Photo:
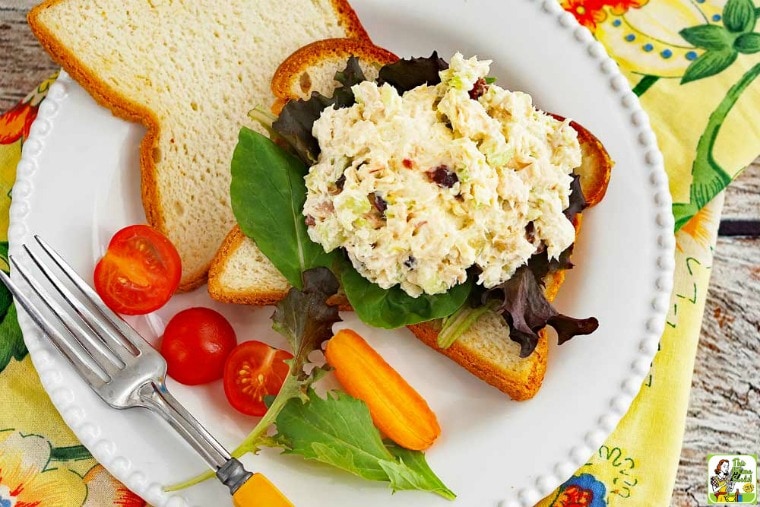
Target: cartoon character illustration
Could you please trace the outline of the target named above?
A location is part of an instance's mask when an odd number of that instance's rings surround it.
[[[729,475],[729,461],[726,459],[721,459],[718,463],[714,471],[715,475],[711,477],[710,482],[712,488],[718,502],[734,502],[738,500],[738,489],[734,493],[734,484]]]

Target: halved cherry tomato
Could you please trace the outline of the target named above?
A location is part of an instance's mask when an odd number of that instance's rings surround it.
[[[132,315],[149,313],[163,306],[177,290],[181,275],[181,260],[175,247],[163,234],[146,225],[133,225],[120,230],[112,237],[105,255],[95,267],[94,276],[95,289],[108,307],[118,313]]]
[[[181,383],[188,385],[204,384],[222,378],[226,359],[237,344],[235,331],[223,315],[209,308],[195,307],[181,311],[169,321],[165,329],[160,350],[167,362],[169,376]]]
[[[265,396],[276,395],[280,390],[288,374],[289,367],[284,361],[293,357],[289,352],[272,347],[259,341],[249,341],[239,344],[232,352],[225,363],[223,383],[224,390],[228,400],[233,407],[244,414],[255,416],[263,416],[267,409],[264,400]]]

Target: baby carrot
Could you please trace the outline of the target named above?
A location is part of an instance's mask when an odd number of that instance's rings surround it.
[[[401,446],[413,450],[423,450],[428,448],[440,434],[440,428],[436,416],[419,393],[370,346],[362,337],[352,330],[341,329],[327,343],[325,354],[328,363],[334,368],[334,372],[341,385],[350,395],[363,401],[367,404],[374,423],[386,436]]]

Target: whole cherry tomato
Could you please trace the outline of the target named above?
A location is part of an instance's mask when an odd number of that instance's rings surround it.
[[[247,341],[238,345],[229,356],[225,364],[223,382],[224,390],[228,400],[233,407],[244,414],[255,416],[263,416],[267,409],[264,400],[266,396],[275,395],[279,392],[289,372],[289,367],[284,361],[293,357],[289,352],[272,347],[260,341]]]
[[[163,234],[146,225],[133,225],[120,230],[113,237],[103,258],[97,263],[94,273],[94,288],[108,307],[118,313],[132,315],[149,313],[163,306],[177,290],[181,275],[181,260],[175,247]]]
[[[181,311],[169,321],[165,329],[160,350],[167,362],[169,376],[181,383],[188,385],[204,384],[222,378],[226,359],[237,344],[235,332],[231,325],[220,313],[208,308],[196,307]]]

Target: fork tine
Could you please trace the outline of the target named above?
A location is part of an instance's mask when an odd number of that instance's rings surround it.
[[[153,350],[147,342],[130,326],[114,312],[104,304],[101,298],[51,246],[38,235],[33,235],[36,241],[46,253],[77,288],[111,325],[114,330],[118,331],[119,338],[123,338],[121,345],[126,347],[137,356],[149,349]],[[110,333],[105,332],[110,336]]]
[[[93,332],[85,334],[92,345],[99,353],[105,355],[121,369],[127,365],[123,354],[133,355],[131,350],[127,349],[123,343],[107,330],[90,309],[75,297],[72,293],[39,257],[24,244],[23,248],[47,279],[79,316],[84,324]]]
[[[114,355],[92,329],[92,327],[83,320],[78,322],[72,315],[71,310],[81,314],[75,307],[73,303],[67,298],[59,280],[51,273],[48,268],[40,263],[38,258],[28,249],[27,245],[21,245],[34,262],[58,293],[69,304],[68,308],[64,306],[35,280],[26,269],[21,267],[14,257],[11,262],[21,273],[47,306],[52,310],[56,317],[66,328],[93,361],[109,378],[113,376],[115,370],[123,368],[126,363]],[[89,328],[89,333],[82,324]]]
[[[88,365],[88,356],[84,350],[74,345],[37,309],[35,305],[4,272],[0,269],[0,280],[4,283],[16,300],[34,321],[44,332],[55,346],[89,384],[95,387],[99,387],[105,384],[105,379]],[[44,301],[45,299],[31,282],[27,273],[23,269],[19,269],[19,273],[27,280],[35,293]],[[18,269],[12,258],[11,263]]]

